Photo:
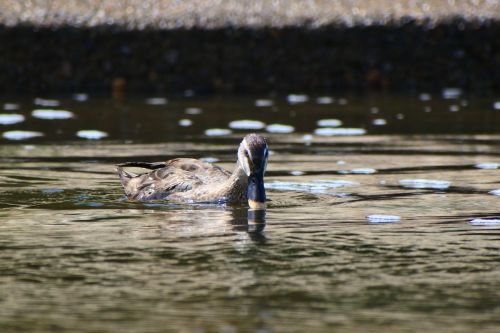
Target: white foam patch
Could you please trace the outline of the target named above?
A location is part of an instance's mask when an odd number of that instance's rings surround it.
[[[419,99],[422,101],[430,101],[432,97],[431,96],[430,94],[426,93],[422,93],[419,95]]]
[[[261,129],[265,127],[265,123],[255,120],[244,119],[242,120],[238,120],[232,121],[229,123],[229,127],[233,129],[257,130]]]
[[[273,100],[267,99],[257,99],[255,102],[255,106],[258,107],[270,107],[274,105],[274,104]]]
[[[266,131],[272,133],[290,133],[294,132],[295,128],[292,126],[284,124],[271,124],[266,127]]]
[[[193,122],[189,119],[180,119],[178,123],[179,125],[183,127],[187,127],[191,126]]]
[[[2,134],[3,138],[10,140],[25,140],[44,136],[44,134],[40,132],[32,131],[26,131],[19,130],[15,131],[9,131],[5,132]]]
[[[351,170],[351,173],[356,174],[373,174],[377,172],[377,170],[372,168],[356,168]]]
[[[60,105],[60,102],[57,100],[46,99],[40,98],[35,98],[34,102],[32,102],[36,105],[42,106],[45,107],[56,107]]]
[[[108,134],[105,132],[97,130],[81,130],[76,133],[76,136],[78,136],[78,137],[90,140],[98,140],[103,138],[108,137]]]
[[[470,221],[470,224],[478,226],[489,226],[500,225],[500,218],[477,218]]]
[[[342,125],[342,121],[337,119],[322,119],[318,121],[317,122],[317,126],[322,127],[338,127]]]
[[[203,112],[201,108],[191,107],[185,109],[185,113],[191,115],[197,115],[202,113]]]
[[[442,97],[445,99],[456,99],[460,97],[462,93],[461,89],[460,88],[456,88],[450,87],[448,88],[444,88],[442,91]]]
[[[425,189],[446,189],[450,187],[452,182],[448,181],[439,180],[421,179],[404,179],[399,181],[399,184],[404,187],[410,188]]]
[[[372,214],[374,215],[368,215],[367,218],[369,222],[369,223],[378,224],[393,223],[398,222],[402,219],[400,218],[402,217],[395,215],[394,215]]]
[[[479,163],[475,165],[476,168],[483,169],[497,169],[500,165],[499,163]]]
[[[496,190],[489,191],[488,193],[496,196],[500,196],[500,189],[496,189]]]
[[[296,182],[276,181],[264,184],[267,189],[271,189],[283,191],[294,191],[314,193],[328,193],[337,188],[346,187],[357,186],[360,184],[355,182],[343,180],[316,180],[309,182]]]
[[[73,99],[79,102],[83,102],[87,101],[89,97],[88,94],[84,93],[78,93],[73,95]]]
[[[328,104],[332,104],[334,102],[334,98],[327,96],[317,97],[316,102],[318,104],[326,105]]]
[[[319,128],[314,131],[314,134],[321,136],[350,136],[365,135],[367,131],[361,128],[337,128],[326,127],[322,128]]]
[[[4,104],[3,105],[3,109],[6,111],[11,111],[18,110],[20,108],[19,104],[15,103],[6,103]]]
[[[19,123],[24,121],[25,119],[25,117],[23,115],[19,114],[0,114],[0,124],[3,125],[9,125]]]
[[[303,103],[308,101],[309,99],[309,97],[307,95],[303,94],[291,94],[287,96],[287,99],[288,103],[293,104]]]
[[[145,102],[146,104],[151,105],[164,105],[168,103],[168,101],[166,98],[160,97],[154,97],[150,98],[147,98]]]
[[[31,114],[34,118],[50,120],[69,119],[74,117],[74,114],[71,112],[66,110],[44,109],[35,109],[37,110],[33,110]]]
[[[387,124],[387,121],[385,119],[381,118],[378,118],[373,120],[372,124],[376,126],[383,126]]]
[[[213,128],[205,130],[205,135],[210,136],[223,136],[228,135],[232,133],[232,131],[228,129],[218,128]]]

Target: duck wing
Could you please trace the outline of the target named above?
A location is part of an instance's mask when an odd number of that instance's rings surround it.
[[[230,177],[230,172],[219,167],[194,159],[179,158],[165,162],[148,163],[146,162],[129,162],[121,164],[117,166],[117,171],[126,194],[129,199],[137,200],[165,199],[172,193],[189,191],[196,187],[213,183],[218,183]],[[122,169],[127,166],[142,167],[153,170],[149,172],[141,174],[135,174]]]

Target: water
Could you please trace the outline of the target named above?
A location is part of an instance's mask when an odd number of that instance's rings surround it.
[[[411,332],[427,330],[433,332],[497,332],[500,325],[500,197],[494,194],[500,187],[500,169],[476,167],[500,163],[500,113],[492,107],[494,99],[470,98],[468,106],[450,114],[448,101],[437,95],[422,102],[418,96],[334,96],[318,105],[316,96],[295,95],[290,104],[286,96],[272,98],[266,107],[258,106],[269,97],[167,98],[133,98],[119,103],[89,96],[84,100],[42,98],[75,114],[71,119],[37,119],[30,116],[32,110],[41,108],[31,100],[5,99],[0,104],[17,103],[26,120],[20,123],[0,126],[0,131],[36,131],[45,135],[23,141],[0,139],[0,332],[235,332]],[[269,204],[264,218],[244,209],[205,205],[180,205],[161,202],[135,203],[125,201],[112,165],[126,161],[159,161],[179,156],[203,158],[232,169],[238,144],[246,130],[233,129],[232,134],[211,137],[203,134],[208,128],[228,129],[230,121],[245,119],[292,126],[294,133],[268,133],[271,153],[266,180]],[[339,119],[345,128],[363,128],[367,135],[333,136],[313,135],[320,119]],[[102,131],[109,136],[95,139],[76,136],[80,130]],[[387,120],[386,126],[373,126],[372,120],[381,117]],[[192,127],[179,126],[179,119],[191,119]],[[432,112],[424,113],[426,103],[432,103]],[[375,106],[380,111],[375,115],[369,111]],[[401,111],[406,116],[400,121],[396,117]],[[373,170],[377,172],[356,172],[352,170]]]

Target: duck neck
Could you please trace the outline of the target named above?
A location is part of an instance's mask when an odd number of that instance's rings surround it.
[[[225,197],[226,197],[228,203],[233,203],[246,202],[247,198],[248,177],[245,173],[241,166],[237,163],[234,170],[232,174],[227,181],[223,183],[223,188],[226,189]]]

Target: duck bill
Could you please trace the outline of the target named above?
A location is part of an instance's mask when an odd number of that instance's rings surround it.
[[[266,209],[266,196],[264,186],[263,174],[254,174],[249,177],[248,186],[248,204],[251,209]]]

